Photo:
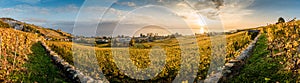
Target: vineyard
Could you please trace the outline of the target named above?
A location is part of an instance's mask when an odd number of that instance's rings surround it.
[[[254,82],[252,81],[259,82],[276,82],[280,83],[284,82],[289,83],[295,83],[299,82],[300,78],[299,73],[300,64],[299,57],[299,42],[300,21],[292,20],[294,21],[287,22],[283,22],[266,26],[264,27],[260,27],[261,30],[263,30],[263,36],[257,41],[259,42],[253,53],[253,55],[247,62],[247,63],[239,75],[230,80],[230,82],[236,83],[237,82]]]
[[[174,83],[286,83],[300,83],[300,0],[0,0],[0,83]]]
[[[138,43],[130,47],[99,47],[82,43],[55,41],[45,41],[48,46],[54,51],[58,53],[64,60],[75,66],[75,67],[86,75],[98,80],[108,79],[109,82],[172,82],[178,78],[185,79],[195,78],[194,81],[204,80],[210,72],[211,68],[219,69],[221,64],[216,62],[224,63],[237,58],[248,46],[258,34],[251,33],[251,29],[234,33],[224,35],[226,40],[225,44],[221,44],[225,41],[220,40],[220,36],[196,35],[195,38],[191,36],[184,36],[176,38],[169,38],[152,42]],[[245,66],[241,69],[239,74],[228,80],[228,82],[274,82],[296,82],[300,79],[299,75],[300,63],[299,59],[300,45],[299,35],[300,33],[300,21],[295,21],[281,22],[262,27],[254,28],[253,29],[261,31],[261,37],[259,37],[258,42],[251,56],[245,62]],[[66,79],[54,65],[46,54],[45,48],[42,47],[38,41],[45,40],[46,36],[41,34],[12,29],[11,26],[4,22],[0,21],[1,28],[0,29],[0,82],[30,82],[34,81],[41,82],[66,82]],[[57,31],[60,36],[68,35],[61,31]],[[38,29],[43,33],[51,33],[44,29]],[[199,65],[185,65],[181,63],[195,63]],[[43,77],[29,76],[25,76],[28,74],[36,75],[40,75]],[[45,79],[52,76],[55,79]],[[213,44],[217,44],[220,43],[216,48]],[[185,76],[191,74],[192,77],[187,77]],[[37,65],[37,63],[41,63],[44,65]],[[223,53],[223,49],[226,49],[225,53]],[[191,58],[184,58],[183,56]],[[32,25],[31,27],[36,27]]]
[[[184,76],[191,74],[193,80],[204,80],[210,72],[211,68],[218,69],[220,64],[215,62],[219,60],[219,62],[224,63],[236,58],[243,53],[241,53],[253,40],[257,35],[250,32],[250,30],[247,30],[225,35],[226,40],[225,44],[220,44],[225,41],[219,40],[219,36],[198,35],[194,38],[191,36],[184,36],[176,38],[169,38],[162,40],[151,42],[141,43],[137,43],[131,47],[107,47],[103,48],[74,42],[50,41],[45,41],[48,46],[62,57],[66,61],[75,66],[75,67],[86,75],[98,80],[108,79],[109,82],[172,82],[178,78],[183,79],[190,79],[191,77]],[[239,74],[228,80],[228,82],[273,82],[296,82],[300,79],[299,75],[300,63],[299,59],[300,45],[299,35],[300,33],[300,21],[292,21],[288,22],[283,22],[253,29],[260,30],[262,36],[258,38],[258,42],[251,56],[246,61],[245,67],[241,69]],[[45,48],[42,47],[38,41],[45,40],[43,35],[13,29],[7,24],[1,21],[0,26],[5,27],[0,29],[0,82],[30,82],[34,81],[41,82],[66,82],[65,78],[54,65],[46,54]],[[199,65],[184,65],[181,63],[196,63]],[[25,76],[28,74],[36,75],[40,75],[43,77]],[[217,47],[213,47],[213,43],[220,43]],[[52,76],[55,79],[45,79]],[[226,53],[221,53],[224,48]],[[194,58],[184,58],[181,56],[190,57]],[[44,65],[37,65],[37,63],[41,63]],[[196,73],[193,77],[193,72]],[[197,69],[196,71],[191,69]]]
[[[8,24],[1,21],[0,22],[0,63],[0,82],[3,83],[19,83],[26,82],[24,83],[39,82],[66,82],[66,80],[64,76],[60,71],[51,61],[45,50],[38,41],[44,40],[44,37],[43,37],[38,34],[31,33],[18,30],[10,28],[11,26]]]
[[[11,29],[6,29],[0,28],[0,69],[0,81],[9,82],[14,81],[14,79],[10,77],[19,73],[19,71],[23,71],[26,69],[22,66],[28,59],[27,53],[28,54],[32,53],[30,48],[34,43],[38,43],[37,42],[40,37],[34,34],[28,33],[23,32]]]
[[[102,71],[107,79],[111,82],[132,82],[139,81],[128,77],[127,75],[133,75],[135,72],[120,72],[123,70],[129,70],[137,68],[144,69],[148,67],[155,70],[149,72],[162,71],[154,76],[157,76],[142,82],[172,82],[177,75],[180,68],[180,64],[181,56],[186,55],[196,56],[198,51],[200,54],[200,58],[199,62],[184,60],[182,61],[187,61],[197,63],[199,64],[197,73],[196,80],[201,80],[205,79],[210,65],[212,51],[211,53],[212,46],[208,43],[211,43],[210,37],[206,36],[207,37],[196,37],[199,50],[198,50],[195,50],[196,47],[192,47],[187,43],[183,45],[191,51],[183,54],[176,39],[171,39],[164,41],[157,42],[151,43],[147,43],[153,48],[149,49],[129,48],[100,48],[80,45],[74,43],[75,48],[72,49],[72,42],[59,42],[47,41],[48,46],[50,47],[60,55],[67,61],[72,64],[77,61],[77,67],[87,75],[91,76],[96,79],[103,79],[105,76],[101,76],[99,72]],[[238,33],[226,35],[227,44],[226,47],[226,61],[234,58],[238,56],[243,49],[246,48],[251,41],[251,35],[246,32],[238,32]],[[125,61],[131,61],[135,65],[125,66],[120,66],[116,63],[129,63]],[[165,64],[165,66],[161,69],[156,66],[151,66],[152,63]],[[150,78],[152,75],[141,75],[136,77],[141,79]],[[92,54],[96,54],[97,61],[91,60]],[[190,73],[193,71],[185,70],[184,74],[185,73]],[[166,55],[164,56],[158,56],[152,57],[155,55]],[[115,58],[120,62],[116,62]],[[187,66],[187,69],[192,67]],[[149,59],[149,53],[151,57]],[[165,60],[161,59],[165,58]]]
[[[286,57],[283,62],[286,62],[287,67],[285,68],[288,69],[289,69],[293,71],[298,71],[298,70],[300,67],[300,58],[299,54],[300,50],[299,44],[300,46],[300,25],[300,21],[294,21],[296,22],[282,23],[275,25],[270,25],[265,28],[267,28],[266,32],[267,32],[268,45],[268,49],[270,52],[270,56],[274,57],[279,56],[286,56]]]

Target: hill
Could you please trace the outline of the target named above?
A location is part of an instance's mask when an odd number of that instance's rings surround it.
[[[298,83],[300,79],[299,73],[300,69],[300,62],[299,58],[300,48],[300,42],[299,38],[300,30],[300,21],[293,20],[293,21],[282,23],[273,24],[266,26],[258,28],[264,31],[262,31],[262,36],[259,38],[258,43],[254,51],[252,56],[247,60],[245,67],[241,69],[239,75],[235,76],[227,82],[237,83],[242,82],[255,82],[278,83]]]
[[[69,41],[73,36],[69,33],[67,33],[60,30],[56,30],[48,28],[46,28],[34,25],[35,24],[30,24],[23,22],[10,18],[0,18],[0,27],[5,28],[11,28],[25,32],[34,33],[34,34],[38,34],[45,37],[48,40],[52,40]]]
[[[43,33],[35,33],[34,31],[24,31],[25,28],[31,27],[34,30],[48,32],[52,30],[37,27],[37,26],[27,24],[19,22],[20,21],[15,21],[15,25],[9,24],[5,22],[1,18],[0,25],[0,78],[0,82],[3,83],[12,83],[12,82],[16,83],[20,83],[24,82],[28,83],[33,82],[43,82],[41,83],[48,82],[64,82],[65,80],[64,78],[57,67],[53,64],[52,63],[50,58],[47,54],[45,50],[38,41],[44,40]],[[12,27],[20,28],[20,30],[13,29]],[[66,38],[66,36],[59,35],[61,36],[59,37]],[[47,36],[54,37],[56,36],[49,35]],[[18,27],[19,25],[24,26],[22,27]],[[8,19],[12,22],[14,20]],[[55,33],[59,34],[58,32]]]
[[[70,41],[72,35],[68,33],[64,32],[60,30],[55,30],[34,25],[35,24],[30,24],[9,18],[0,18],[0,75],[0,82],[27,82],[65,82],[66,80],[60,72],[58,68],[52,63],[50,58],[47,54],[45,50],[38,41],[46,40],[61,41]]]

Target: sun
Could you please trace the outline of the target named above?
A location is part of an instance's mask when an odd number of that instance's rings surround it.
[[[204,28],[206,25],[200,18],[198,21],[197,19],[197,25],[198,25],[200,29],[199,33],[202,34],[206,32]]]
[[[203,34],[205,33],[205,31],[203,27],[200,27],[200,32],[198,33]]]

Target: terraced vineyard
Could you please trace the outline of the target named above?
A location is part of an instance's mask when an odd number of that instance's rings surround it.
[[[64,59],[68,62],[74,65],[85,74],[99,80],[107,79],[111,82],[172,82],[178,78],[187,79],[191,77],[185,77],[181,75],[193,74],[195,72],[194,80],[204,80],[211,69],[211,64],[220,64],[212,62],[212,60],[218,60],[224,57],[225,59],[218,62],[226,62],[239,56],[242,50],[246,48],[253,38],[247,31],[232,34],[226,35],[226,46],[219,45],[218,50],[226,49],[226,53],[224,55],[215,55],[212,53],[213,49],[212,40],[217,40],[218,36],[213,36],[197,35],[195,41],[189,40],[187,39],[193,39],[193,37],[185,36],[175,39],[175,38],[147,43],[143,43],[143,45],[148,45],[149,48],[124,47],[120,48],[116,47],[110,48],[101,48],[83,45],[70,42],[46,41],[48,46],[59,54]],[[255,49],[252,57],[248,60],[246,62],[245,68],[242,68],[240,74],[229,80],[229,82],[240,82],[244,81],[253,82],[297,82],[299,67],[299,58],[298,54],[299,44],[299,27],[300,21],[293,21],[291,22],[275,24],[259,28],[262,32],[263,36],[258,41],[258,45]],[[33,82],[28,79],[36,79],[33,81],[44,82],[64,82],[67,80],[63,76],[52,63],[45,59],[51,59],[43,56],[44,59],[36,59],[31,56],[37,56],[42,58],[41,53],[36,55],[37,51],[43,49],[38,47],[37,42],[45,39],[37,34],[28,33],[16,30],[7,27],[5,28],[0,28],[0,37],[1,39],[0,56],[0,82]],[[36,73],[31,71],[37,71],[35,67],[41,67],[46,65],[36,65],[33,60],[38,60],[52,68],[51,72],[47,70],[42,70],[47,72],[39,72],[59,78],[51,80],[37,80],[45,78],[37,78],[33,76],[26,77],[25,74]],[[183,58],[182,56],[192,57],[200,55],[197,59],[193,59]],[[180,63],[196,63],[199,65],[183,65]],[[147,71],[136,72],[140,69],[147,70]],[[1,26],[9,26],[2,22]],[[104,72],[104,77],[100,74]],[[267,71],[265,72],[257,72],[259,71]],[[147,74],[153,72],[155,74]],[[258,77],[250,77],[252,76],[260,76]],[[176,40],[181,39],[186,41]],[[178,75],[180,71],[182,74]],[[183,49],[188,51],[182,51]],[[191,69],[197,69],[196,71]],[[277,70],[277,72],[272,70]],[[52,75],[54,73],[57,75]],[[133,78],[128,76],[133,76]]]
[[[188,36],[183,36],[176,38],[169,38],[157,41],[137,44],[147,46],[147,48],[140,48],[135,46],[129,47],[107,47],[105,48],[95,47],[73,42],[49,41],[45,41],[52,50],[56,52],[65,60],[73,65],[85,74],[95,79],[100,80],[108,79],[109,82],[173,82],[174,80],[187,81],[202,81],[215,70],[220,70],[224,63],[239,56],[241,53],[249,44],[256,35],[251,33],[248,30],[225,35],[226,42],[222,41],[222,36],[215,35],[211,36],[205,35],[196,35],[196,37]],[[292,22],[274,24],[263,27],[255,28],[261,30],[262,35],[259,39],[257,45],[254,50],[251,57],[245,61],[245,66],[240,70],[240,74],[230,79],[226,80],[226,82],[298,82],[299,78],[299,46],[300,21],[290,21]],[[2,22],[0,30],[0,62],[0,82],[67,82],[69,81],[50,60],[46,53],[45,49],[37,42],[44,40],[45,36],[28,32],[21,31],[10,28],[10,25]],[[55,78],[50,80],[49,81],[48,77]]]
[[[139,82],[172,82],[175,78],[180,70],[180,65],[181,61],[186,62],[200,64],[193,66],[185,66],[183,70],[186,75],[195,71],[189,70],[194,68],[198,69],[195,77],[197,80],[201,80],[205,79],[209,69],[210,65],[211,57],[211,53],[212,45],[210,45],[211,41],[210,37],[206,37],[197,37],[197,43],[198,47],[191,47],[192,43],[183,43],[184,47],[182,48],[179,43],[176,39],[172,39],[160,42],[158,43],[160,44],[150,43],[147,44],[152,45],[152,49],[125,48],[100,48],[80,45],[78,44],[74,44],[75,47],[72,52],[72,42],[59,42],[47,41],[48,46],[58,53],[67,61],[73,64],[75,63],[76,67],[85,72],[85,74],[89,75],[96,79],[103,79],[105,76],[101,76],[99,72],[102,71],[107,79],[111,82],[133,82],[138,81],[125,75],[132,75],[136,74],[134,71],[130,72],[123,72],[121,71],[136,69],[136,67],[139,69],[143,69],[148,68],[153,70],[148,72],[162,71],[154,75],[140,75],[136,78],[142,79],[146,79],[155,76],[154,78],[146,80]],[[240,32],[234,34],[226,35],[227,45],[222,47],[227,50],[226,52],[226,60],[232,59],[239,55],[241,50],[242,50],[249,44],[251,40],[251,36],[246,32]],[[200,56],[200,60],[196,59],[192,60],[193,59],[181,60],[183,56]],[[123,66],[117,65],[126,62],[127,64],[129,60],[133,65],[128,66],[123,65]],[[161,68],[157,68],[160,66],[149,65],[154,63],[162,65],[166,64]],[[181,51],[181,49],[188,49],[188,52]],[[90,59],[94,57],[98,58],[95,61]],[[168,43],[172,41],[174,43]],[[158,54],[160,56],[154,56]],[[75,58],[75,62],[73,58]]]
[[[258,46],[256,47],[252,57],[248,60],[246,65],[244,66],[246,67],[241,70],[241,74],[237,76],[230,80],[230,82],[254,82],[252,81],[259,82],[278,82],[283,83],[281,82],[294,83],[298,83],[300,79],[299,72],[300,67],[299,54],[299,45],[300,21],[290,21],[292,22],[281,23],[269,25],[261,28],[264,29],[264,34],[259,40]]]
[[[293,21],[295,22],[282,23],[274,25],[270,25],[266,27],[267,29],[268,48],[268,49],[270,52],[270,56],[278,56],[283,55],[281,56],[286,56],[286,59],[282,62],[286,62],[287,64],[287,65],[286,69],[295,70],[297,71],[299,68],[300,62],[299,58],[300,58],[299,54],[300,50],[300,46],[299,48],[300,42],[300,21]]]
[[[44,49],[38,42],[44,40],[44,37],[37,34],[25,32],[18,30],[12,29],[9,24],[0,21],[0,75],[0,82],[8,83],[25,82],[65,82],[66,79],[64,77],[56,67],[51,61]],[[49,79],[49,78],[53,78],[54,79]]]
[[[31,46],[35,43],[37,43],[38,39],[40,39],[37,35],[14,30],[12,29],[6,29],[0,28],[0,69],[0,82],[3,81],[13,81],[11,77],[9,76],[14,75],[15,75],[19,73],[18,71],[22,71],[26,70],[22,66],[28,59],[27,53],[28,54],[32,53],[31,52]]]

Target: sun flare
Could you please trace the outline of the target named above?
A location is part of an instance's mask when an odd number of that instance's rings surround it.
[[[198,25],[200,29],[199,33],[202,34],[206,32],[204,28],[206,25],[200,18],[197,22],[197,26]]]

